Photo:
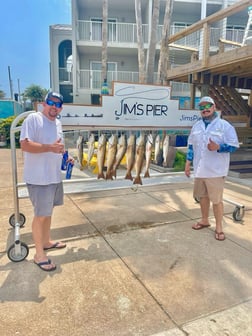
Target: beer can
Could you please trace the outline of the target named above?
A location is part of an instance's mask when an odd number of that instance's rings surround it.
[[[66,175],[66,179],[71,179],[72,171],[74,164],[73,163],[69,161],[67,164]]]
[[[67,169],[68,152],[67,150],[66,150],[63,155],[62,158],[61,170],[66,171]]]

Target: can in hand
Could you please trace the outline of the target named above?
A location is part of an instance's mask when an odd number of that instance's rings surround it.
[[[72,171],[74,165],[70,160],[67,164],[66,175],[66,179],[71,179]]]
[[[66,150],[63,155],[62,159],[61,170],[66,171],[67,169],[68,152],[67,150]]]

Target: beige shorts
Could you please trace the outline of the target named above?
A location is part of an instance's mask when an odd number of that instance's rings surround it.
[[[223,201],[223,194],[225,179],[225,177],[215,177],[213,178],[196,178],[195,177],[193,194],[194,198],[198,199],[198,200],[202,197],[206,197],[208,196],[210,200],[213,204],[217,204]]]

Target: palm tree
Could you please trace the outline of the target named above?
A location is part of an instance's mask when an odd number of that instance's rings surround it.
[[[141,0],[135,0],[135,12],[136,20],[137,34],[138,52],[138,56],[139,76],[139,82],[141,83],[145,83],[146,79],[145,68],[145,61],[144,44],[143,40],[142,23],[141,3]]]
[[[43,89],[41,86],[33,84],[26,88],[23,95],[24,99],[28,99],[34,104],[35,102],[39,102],[43,101],[48,91],[49,90]]]
[[[155,57],[156,53],[157,33],[157,29],[159,18],[159,13],[160,1],[158,0],[154,0],[151,27],[150,41],[148,50],[147,59],[147,72],[146,70],[147,83],[154,83],[154,75]]]
[[[102,81],[104,81],[107,77],[107,49],[108,31],[108,0],[103,0],[103,11],[102,30]]]
[[[163,27],[162,32],[162,36],[160,50],[160,56],[159,60],[158,69],[157,83],[160,84],[168,84],[167,81],[168,59],[169,61],[169,48],[168,44],[169,38],[169,32],[171,15],[173,10],[173,0],[166,0],[166,7],[165,11]]]

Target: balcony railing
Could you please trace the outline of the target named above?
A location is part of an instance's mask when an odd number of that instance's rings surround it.
[[[79,81],[78,79],[80,89],[96,89],[100,90],[102,85],[103,80],[102,79],[102,72],[98,70],[80,70],[79,73]],[[137,72],[121,71],[108,71],[107,74],[107,81],[110,88],[111,88],[112,81],[118,81],[134,83],[138,83],[139,81],[139,73]]]
[[[78,84],[79,82],[79,89],[93,90],[97,90],[100,92],[102,84],[102,72],[97,70],[89,71],[91,70],[80,70],[79,73]],[[112,86],[112,81],[119,81],[129,83],[139,83],[139,72],[115,71],[108,71],[107,76],[108,85],[111,90]],[[173,95],[177,95],[178,92],[183,94],[189,94],[189,84],[185,83],[179,83],[173,82],[172,87]],[[65,76],[67,73],[66,68],[61,68],[60,71],[61,74],[65,73]],[[157,73],[154,73],[154,83],[157,78]],[[67,82],[66,80],[63,82]]]
[[[136,24],[132,23],[126,23],[108,22],[108,42],[115,43],[137,43],[137,31]],[[85,41],[89,41],[93,42],[102,41],[102,26],[101,22],[93,21],[88,21],[78,20],[78,35],[77,40]],[[143,37],[144,43],[148,42],[148,24],[143,24]]]
[[[137,33],[136,24],[134,23],[108,22],[108,42],[112,43],[125,44],[137,44]],[[91,42],[95,42],[102,41],[102,26],[101,22],[78,20],[78,33],[77,40],[82,41]],[[210,45],[218,47],[218,41],[220,37],[224,37],[228,40],[240,43],[243,41],[244,30],[240,29],[226,29],[226,36],[223,36],[223,30],[220,28],[210,27]],[[200,36],[199,31],[196,32],[178,41],[178,44],[183,46],[196,48],[199,46]],[[149,33],[149,25],[143,23],[143,37],[144,43],[148,43]],[[170,34],[173,35],[183,30],[186,27],[173,25],[170,28]],[[159,25],[157,31],[157,38],[159,44],[162,36],[162,25]],[[248,36],[252,36],[252,30],[250,30]],[[133,46],[137,48],[137,45]]]

